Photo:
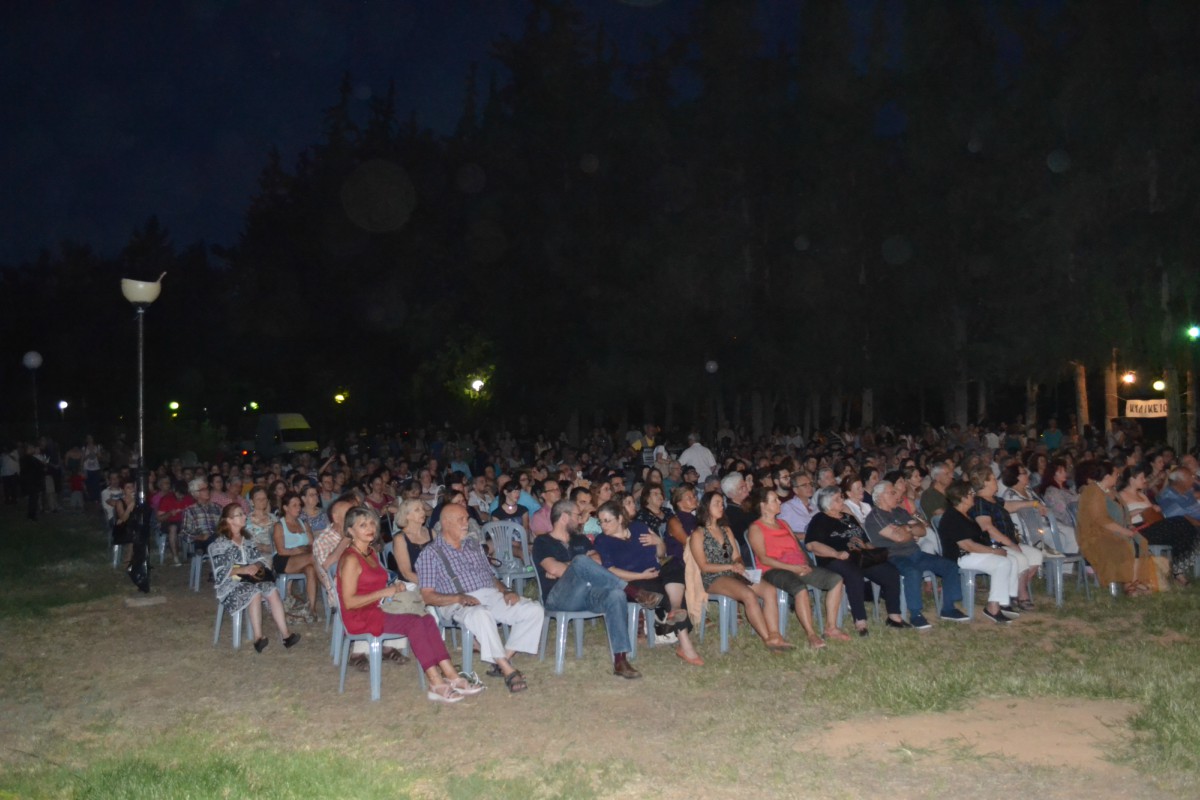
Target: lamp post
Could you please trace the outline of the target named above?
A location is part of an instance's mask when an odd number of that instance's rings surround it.
[[[30,371],[32,388],[33,412],[35,439],[40,438],[40,430],[38,412],[38,406],[36,380],[36,371],[43,363],[43,359],[40,353],[36,351],[30,351],[24,354],[22,361],[23,366]]]
[[[136,505],[134,515],[134,533],[133,550],[129,572],[130,577],[141,592],[149,592],[149,575],[148,542],[151,509],[147,503],[148,477],[145,458],[144,425],[145,408],[144,395],[144,311],[159,297],[164,272],[156,282],[146,282],[127,279],[121,279],[122,296],[136,308],[137,330],[138,405],[138,456]]]

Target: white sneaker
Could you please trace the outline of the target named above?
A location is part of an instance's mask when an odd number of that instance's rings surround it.
[[[432,688],[427,692],[427,698],[432,701],[436,702],[453,703],[460,702],[465,697],[460,693],[450,684],[442,684],[440,687]]]

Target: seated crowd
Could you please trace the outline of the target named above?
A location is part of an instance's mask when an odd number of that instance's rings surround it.
[[[1080,554],[1101,581],[1134,596],[1156,591],[1167,579],[1186,586],[1195,559],[1200,512],[1194,456],[1055,446],[1035,438],[1014,449],[988,447],[985,438],[921,442],[904,436],[881,442],[860,435],[797,443],[795,436],[728,449],[719,460],[695,433],[674,458],[650,427],[620,450],[598,430],[579,448],[548,444],[523,454],[516,442],[446,444],[433,457],[420,441],[282,460],[158,469],[151,505],[174,564],[190,549],[210,555],[218,599],[233,613],[249,606],[256,651],[264,650],[261,605],[266,604],[288,649],[301,638],[288,625],[317,619],[319,591],[341,613],[348,632],[383,636],[385,658],[404,663],[397,639],[405,638],[428,678],[430,700],[453,703],[482,689],[476,675],[455,672],[438,627],[469,630],[489,671],[515,693],[529,688],[516,660],[538,652],[545,616],[584,611],[604,618],[615,675],[634,680],[629,604],[641,605],[658,642],[668,642],[687,665],[705,664],[691,640],[710,594],[732,599],[765,648],[780,654],[794,648],[780,632],[793,612],[809,648],[852,639],[841,627],[845,610],[857,637],[870,635],[869,602],[873,601],[885,628],[926,630],[937,621],[964,623],[961,569],[989,575],[983,619],[1003,626],[1036,609],[1033,580],[1047,561]],[[521,528],[510,558],[530,565],[534,600],[502,581],[505,566],[484,525],[509,520]],[[104,509],[118,525],[129,516],[131,483],[114,471]],[[273,584],[245,580],[265,568],[304,579],[304,595],[280,598]],[[927,581],[941,586],[935,605],[928,603]],[[1169,558],[1154,559],[1154,545],[1170,547]],[[355,651],[350,663],[365,669],[364,650]]]

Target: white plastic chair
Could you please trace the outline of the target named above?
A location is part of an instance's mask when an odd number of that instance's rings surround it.
[[[603,613],[588,611],[552,611],[546,608],[541,633],[539,651],[539,660],[545,660],[546,649],[550,624],[552,620],[556,623],[555,662],[555,674],[561,675],[564,670],[567,633],[569,624],[575,622],[576,659],[582,658],[583,642],[583,621],[604,617]],[[541,580],[535,580],[539,594],[539,599],[545,608],[545,599],[542,595]],[[612,649],[610,636],[610,653]]]

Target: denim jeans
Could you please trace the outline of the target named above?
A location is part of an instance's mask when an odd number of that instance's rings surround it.
[[[545,601],[547,615],[557,611],[587,611],[603,613],[613,654],[628,653],[631,648],[627,620],[627,598],[624,591],[626,583],[585,555],[579,555],[572,560],[566,572],[556,581]]]
[[[957,564],[947,559],[919,551],[911,555],[902,557],[891,556],[889,560],[900,572],[903,578],[903,588],[906,602],[910,613],[920,613],[923,607],[922,598],[923,575],[926,570],[942,579],[942,611],[947,612],[955,609],[955,604],[962,600],[962,591],[961,580]]]

